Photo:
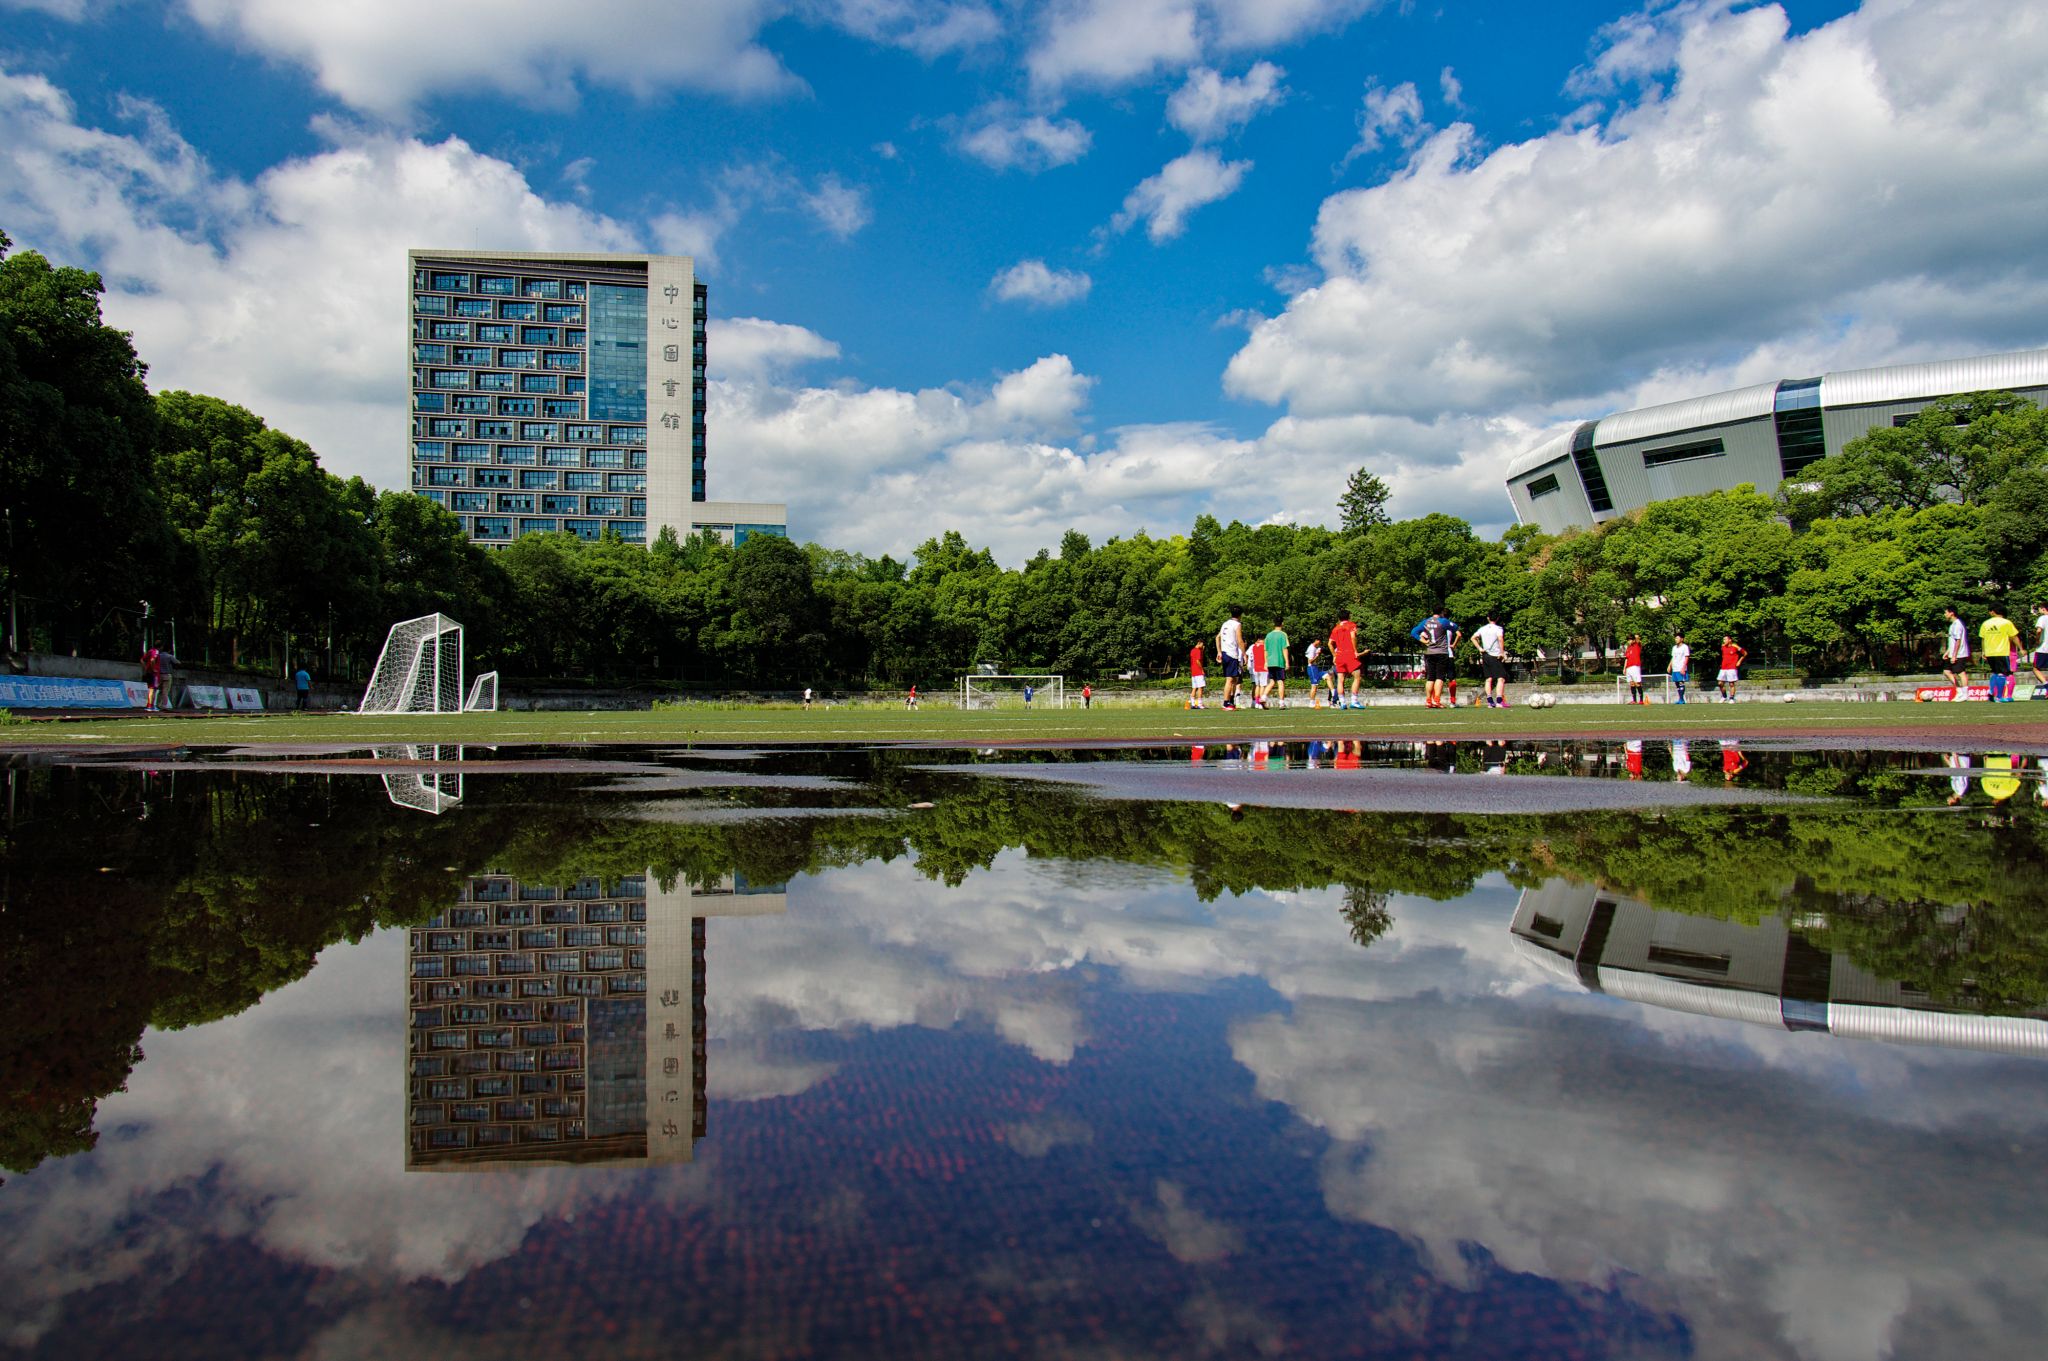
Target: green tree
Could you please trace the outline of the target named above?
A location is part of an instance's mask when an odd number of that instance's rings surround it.
[[[1361,466],[1351,474],[1339,502],[1341,529],[1346,535],[1359,535],[1390,522],[1385,508],[1391,494],[1388,485],[1380,478]]]

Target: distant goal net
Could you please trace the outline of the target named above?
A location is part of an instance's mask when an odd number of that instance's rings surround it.
[[[1064,708],[1064,675],[1049,674],[979,674],[962,677],[959,705],[965,710]]]
[[[399,622],[391,628],[359,707],[359,713],[453,713],[463,709],[463,629],[459,623],[439,613]]]

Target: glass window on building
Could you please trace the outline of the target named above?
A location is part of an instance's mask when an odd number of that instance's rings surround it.
[[[446,443],[438,441],[420,441],[413,444],[415,460],[440,460],[446,458]]]
[[[452,398],[450,410],[459,415],[489,415],[491,407],[491,398],[485,396],[469,395],[458,395]]]
[[[616,444],[645,444],[647,436],[646,428],[642,426],[612,426],[608,436],[608,442]]]
[[[624,497],[604,495],[606,496],[590,496],[585,498],[585,512],[591,515],[616,516],[624,514]]]
[[[455,316],[467,318],[487,318],[493,315],[493,304],[486,300],[475,298],[458,298],[453,300],[452,312]]]
[[[553,424],[534,422],[528,422],[521,425],[521,438],[539,441],[555,440],[560,438],[559,427]]]
[[[521,344],[536,346],[555,346],[561,344],[559,328],[546,326],[531,325],[522,327],[519,338]]]
[[[449,347],[442,344],[420,342],[413,345],[413,357],[416,362],[431,363],[448,363]]]
[[[427,315],[446,315],[448,311],[448,300],[444,297],[422,294],[415,297],[415,312]]]
[[[589,351],[592,383],[590,414],[594,419],[636,421],[646,420],[647,332],[647,289],[597,284],[589,301]]]
[[[446,397],[438,393],[413,393],[414,410],[421,412],[439,412],[446,410]]]
[[[466,388],[470,386],[471,378],[467,371],[459,370],[434,369],[429,371],[429,386],[443,389]]]
[[[564,376],[562,390],[565,395],[574,396],[583,396],[586,391],[586,381],[583,377],[571,376]]]
[[[536,413],[536,400],[529,397],[503,397],[498,400],[498,414],[503,416],[530,417]]]
[[[582,368],[582,357],[580,353],[553,351],[544,354],[544,368],[560,371],[573,371]]]
[[[451,494],[452,508],[458,511],[471,513],[489,510],[489,494],[484,492],[460,491]],[[460,474],[460,470],[451,469],[446,471]]]
[[[622,450],[595,449],[588,451],[586,458],[587,466],[594,468],[621,469],[625,468],[625,456]]]
[[[493,350],[483,347],[457,347],[454,352],[454,363],[481,367],[491,365]]]
[[[563,437],[571,442],[594,443],[602,443],[604,436],[604,430],[602,426],[583,424],[571,424],[566,427]]]
[[[477,443],[463,442],[452,445],[450,455],[451,461],[467,463],[486,463],[491,461],[491,451],[488,445]]]
[[[422,497],[439,505],[446,506],[448,494],[444,492],[435,490],[426,490],[419,493]]]
[[[477,291],[483,294],[497,296],[515,296],[518,290],[517,280],[511,277],[485,275],[477,279]]]
[[[480,539],[510,539],[512,521],[507,517],[495,516],[478,516],[474,521],[473,536]]]
[[[646,512],[646,497],[631,497],[628,501],[627,513],[636,516],[644,516]]]
[[[563,529],[581,539],[595,540],[601,537],[602,531],[600,522],[595,520],[570,519],[563,522]]]
[[[524,290],[526,296],[537,298],[559,298],[563,296],[563,282],[556,279],[526,279]]]
[[[520,375],[520,391],[528,393],[545,394],[556,393],[559,389],[560,379],[554,374],[528,373]]]
[[[475,433],[478,439],[501,440],[508,440],[514,437],[514,423],[509,421],[489,420],[480,420],[476,422]]]
[[[471,326],[465,322],[437,321],[431,324],[431,338],[442,340],[467,341],[470,337]]]
[[[552,303],[544,306],[544,320],[553,323],[581,323],[583,310],[581,306],[573,303]]]
[[[552,447],[542,450],[542,461],[544,465],[554,467],[579,467],[583,464],[581,451],[571,448]]]
[[[587,333],[581,329],[565,329],[563,343],[568,347],[581,348],[585,346],[587,341]]]
[[[534,497],[528,493],[500,493],[496,499],[496,509],[501,512],[530,513],[534,510]]]
[[[530,302],[505,302],[499,304],[499,315],[501,319],[511,321],[533,321],[538,319],[538,305]]]
[[[569,472],[564,474],[564,489],[571,491],[603,491],[603,475],[597,473]]]
[[[647,468],[647,452],[643,449],[628,450],[628,468],[636,470],[643,470]]]
[[[579,281],[572,281],[567,284],[564,295],[570,299],[581,300],[586,297],[586,285]]]
[[[480,324],[475,328],[477,341],[492,344],[511,344],[517,342],[517,327],[506,324]]]
[[[534,446],[529,445],[505,445],[498,448],[497,458],[500,463],[511,465],[532,465],[536,462]]]
[[[539,357],[535,351],[524,349],[500,349],[498,353],[498,367],[510,369],[529,369],[535,367]]]
[[[626,473],[612,473],[607,475],[607,490],[617,492],[644,492],[646,488],[646,474]]]
[[[500,488],[510,487],[512,482],[512,472],[508,469],[492,467],[474,468],[474,485],[479,487]]]
[[[572,495],[544,495],[541,499],[541,511],[546,514],[563,515],[575,515],[581,512],[577,497]]]
[[[441,417],[427,420],[427,434],[435,436],[460,437],[468,435],[468,424],[466,420]]]
[[[458,486],[466,484],[468,478],[466,469],[452,467],[437,466],[427,469],[427,481],[430,486]]]
[[[476,387],[482,390],[495,391],[513,391],[516,383],[516,375],[505,372],[485,372],[477,375]]]
[[[543,401],[543,411],[546,416],[561,419],[578,419],[582,413],[582,403],[579,399],[557,398]]]
[[[559,486],[559,473],[547,470],[533,469],[520,472],[519,485],[522,489],[533,490],[553,490]]]
[[[437,272],[432,274],[430,286],[433,290],[443,292],[468,292],[470,285],[470,276],[465,273]]]

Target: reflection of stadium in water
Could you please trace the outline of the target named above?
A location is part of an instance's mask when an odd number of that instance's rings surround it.
[[[779,914],[787,906],[781,885],[757,887],[730,875],[720,884],[662,889],[653,874],[607,883],[588,879],[557,888],[490,874],[472,878],[454,907],[409,932],[408,1169],[455,1169],[533,1162],[688,1161],[705,1130],[705,917]]]
[[[1948,1008],[1907,982],[1882,979],[1856,966],[1845,956],[1820,950],[1782,917],[1754,924],[1669,912],[1588,885],[1557,879],[1523,892],[1510,928],[1519,950],[1549,971],[1591,990],[1673,1010],[1790,1030],[1821,1031],[1838,1036],[2048,1057],[2048,1013],[2001,1016]]]

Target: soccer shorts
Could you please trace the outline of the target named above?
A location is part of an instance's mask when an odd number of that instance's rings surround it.
[[[1244,668],[1242,662],[1237,658],[1227,656],[1223,657],[1223,673],[1226,679],[1241,678],[1244,674]]]
[[[1718,671],[1717,680],[1722,683],[1734,683],[1740,681],[1740,674],[1739,669],[1731,668],[1723,668]]]
[[[1489,680],[1505,680],[1507,673],[1507,665],[1504,657],[1485,655],[1483,659],[1484,677]]]
[[[1191,689],[1199,691],[1206,689],[1206,676],[1202,674],[1196,674],[1191,677]]]
[[[1629,685],[1640,685],[1642,681],[1642,668],[1638,665],[1625,667],[1625,679]]]

